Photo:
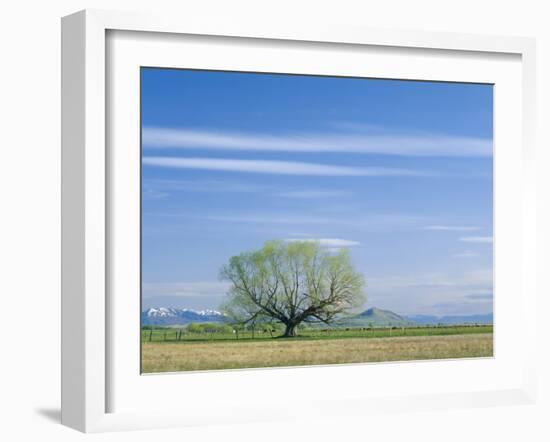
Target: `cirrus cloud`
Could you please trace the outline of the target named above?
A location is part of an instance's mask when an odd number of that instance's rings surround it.
[[[479,230],[479,227],[473,226],[466,226],[446,225],[429,225],[431,226],[427,226],[423,229],[427,230],[438,231],[461,232],[466,232]]]
[[[326,247],[332,249],[339,249],[337,248],[356,246],[360,245],[360,242],[356,241],[336,238],[288,238],[284,240],[287,242],[313,242],[317,243],[322,247]]]
[[[258,151],[311,152],[315,153],[328,152],[343,152],[365,154],[377,154],[411,156],[481,157],[490,157],[492,153],[492,139],[424,133],[397,134],[389,132],[370,133],[349,131],[345,132],[311,133],[303,132],[279,134],[227,131],[201,130],[190,128],[172,128],[144,127],[142,133],[143,147],[148,148],[165,148]]]
[[[316,163],[266,160],[239,160],[223,158],[201,158],[179,157],[155,157],[145,156],[142,160],[143,165],[173,168],[208,170],[230,172],[238,172],[268,174],[326,176],[347,176],[380,177],[397,176],[404,177],[435,176],[432,173],[408,169],[375,167],[354,167],[330,165]]]
[[[491,236],[466,236],[468,237],[463,237],[459,238],[459,241],[463,242],[478,243],[493,243],[493,237]]]

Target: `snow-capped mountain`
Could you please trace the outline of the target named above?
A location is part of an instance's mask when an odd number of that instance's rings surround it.
[[[200,310],[159,307],[157,308],[150,308],[142,312],[141,317],[141,321],[142,325],[184,325],[193,322],[223,322],[225,317],[221,312],[210,309]]]

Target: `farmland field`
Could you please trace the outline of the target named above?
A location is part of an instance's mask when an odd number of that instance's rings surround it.
[[[493,326],[460,326],[458,327],[427,327],[391,329],[353,330],[306,330],[297,338],[271,338],[267,333],[255,333],[255,337],[243,335],[237,340],[232,334],[206,337],[200,334],[193,336],[181,336],[174,330],[156,330],[152,333],[146,329],[142,333],[142,372],[147,373],[220,369],[336,364],[370,362],[481,357],[489,357],[493,355]]]

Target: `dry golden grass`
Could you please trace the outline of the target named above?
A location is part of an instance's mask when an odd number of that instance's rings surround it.
[[[493,333],[480,334],[383,338],[357,338],[322,340],[272,340],[248,342],[176,343],[155,343],[143,342],[142,347],[142,369],[144,373],[221,369],[333,364],[371,362],[476,357],[493,356]]]

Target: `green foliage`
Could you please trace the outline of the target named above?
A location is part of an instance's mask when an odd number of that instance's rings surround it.
[[[213,323],[191,323],[187,325],[186,330],[189,333],[210,333],[225,334],[233,332],[233,328],[229,325],[225,324]]]

